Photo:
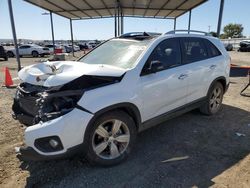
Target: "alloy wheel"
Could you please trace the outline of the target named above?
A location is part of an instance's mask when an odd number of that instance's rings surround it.
[[[130,134],[128,126],[123,122],[120,120],[116,119],[112,119],[104,122],[99,125],[95,131],[92,138],[92,147],[95,153],[100,157],[104,159],[113,159],[117,158],[126,151],[130,141]]]
[[[220,107],[222,102],[222,98],[223,94],[221,88],[219,87],[215,87],[213,91],[209,102],[209,106],[211,111],[214,112],[218,111]]]

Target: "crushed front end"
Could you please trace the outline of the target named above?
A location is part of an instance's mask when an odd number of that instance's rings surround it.
[[[12,108],[13,112],[13,118],[19,120],[19,122],[28,126],[34,125],[40,122],[40,121],[45,122],[49,120],[54,119],[63,115],[71,111],[76,106],[77,102],[83,94],[83,90],[78,90],[64,91],[59,87],[47,88],[42,86],[38,86],[27,83],[21,83],[18,87],[14,98],[14,102]]]
[[[73,153],[77,150],[82,147],[86,127],[94,114],[81,106],[77,103],[84,95],[84,93],[90,90],[119,82],[122,77],[99,76],[83,75],[65,84],[58,86],[45,87],[45,86],[31,84],[26,82],[21,83],[17,88],[14,98],[14,102],[12,107],[13,111],[13,118],[17,120],[21,123],[27,126],[25,133],[25,147],[17,148],[16,151],[23,160],[45,160],[59,158],[66,156]]]

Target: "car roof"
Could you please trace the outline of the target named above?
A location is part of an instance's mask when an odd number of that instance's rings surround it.
[[[142,40],[155,38],[161,35],[161,33],[149,32],[129,32],[131,33],[126,33],[118,37],[118,38],[127,39]]]

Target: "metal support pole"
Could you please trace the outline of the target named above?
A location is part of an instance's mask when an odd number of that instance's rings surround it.
[[[174,32],[176,29],[176,18],[174,18]]]
[[[119,5],[117,10],[118,22],[118,36],[120,36],[120,9]]]
[[[121,16],[121,34],[124,34],[124,17],[122,13]]]
[[[117,36],[117,7],[115,7],[115,11],[114,22],[114,34],[116,38]]]
[[[50,10],[50,15],[51,29],[52,36],[53,50],[53,54],[55,54],[55,45],[54,34],[53,21],[52,13]]]
[[[189,13],[189,18],[188,29],[188,33],[190,33],[191,21],[192,10],[190,10]]]
[[[219,37],[220,36],[221,26],[223,13],[224,5],[224,0],[221,0],[219,14],[218,22],[217,29],[217,36]]]
[[[22,70],[21,69],[21,66],[19,53],[17,41],[15,26],[14,17],[13,15],[12,2],[11,0],[8,0],[9,13],[10,17],[11,24],[13,37],[15,48],[16,54],[16,58],[18,65],[18,71]]]
[[[70,19],[70,23],[71,37],[72,49],[72,53],[74,57],[74,47],[73,34],[72,21],[72,19]]]

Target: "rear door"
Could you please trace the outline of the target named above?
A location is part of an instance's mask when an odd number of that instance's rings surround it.
[[[212,58],[211,57],[211,46],[210,46],[206,43],[207,39],[205,39],[197,37],[189,37],[185,38],[181,38],[182,53],[184,66],[187,71],[188,76],[187,83],[187,103],[191,103],[200,99],[206,96],[207,92],[207,90],[215,77],[214,73],[215,73],[216,69],[218,68],[217,65],[216,59]],[[213,53],[218,53],[217,55],[221,54],[218,50]]]
[[[171,39],[166,39],[156,46],[152,53],[149,57],[142,71],[140,79],[140,84],[142,93],[143,105],[143,120],[147,120],[156,117],[186,104],[187,81],[187,77],[185,68],[181,64],[181,54],[180,43],[178,38],[169,38]],[[151,61],[160,61],[163,65],[162,69],[155,73],[146,73]]]

